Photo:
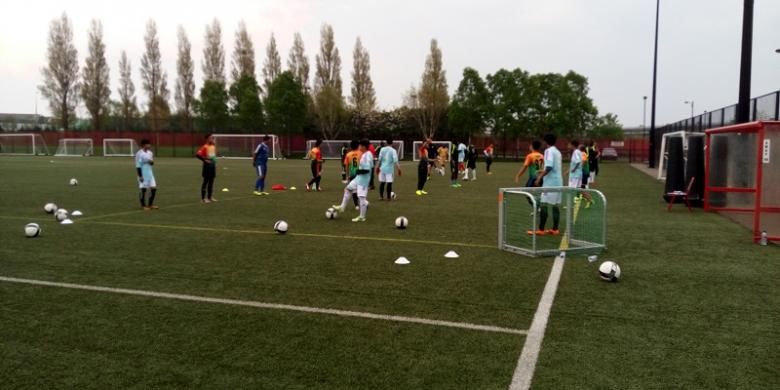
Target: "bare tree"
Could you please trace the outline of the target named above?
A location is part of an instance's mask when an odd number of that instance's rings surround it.
[[[353,53],[353,68],[352,75],[351,102],[360,115],[366,115],[374,110],[376,103],[375,92],[372,80],[370,74],[370,57],[368,52],[364,47],[358,36]]]
[[[44,98],[48,100],[52,113],[64,130],[69,130],[71,119],[75,117],[75,109],[78,103],[78,97],[80,88],[79,79],[79,67],[76,48],[73,43],[73,34],[71,22],[64,12],[60,18],[51,21],[49,31],[47,54],[48,66],[42,69],[43,84],[39,86],[39,90]]]
[[[255,54],[252,40],[247,31],[244,21],[241,21],[235,35],[235,44],[232,63],[232,77],[234,82],[238,82],[241,77],[246,75],[254,77],[255,75]]]
[[[92,128],[95,130],[103,130],[103,118],[110,106],[109,68],[105,56],[105,45],[103,41],[103,31],[102,22],[92,19],[88,36],[88,51],[89,53],[82,71],[82,81],[81,96],[92,119]]]
[[[211,24],[206,26],[205,38],[204,57],[202,68],[204,75],[204,81],[216,81],[225,86],[225,58],[224,49],[221,40],[221,27],[219,21],[215,18]]]
[[[169,92],[167,86],[167,74],[162,70],[161,56],[156,24],[153,19],[147,23],[145,38],[145,52],[141,61],[141,67],[142,85],[149,99],[148,106],[148,115],[150,120],[151,130],[157,132],[160,128],[162,123],[167,117],[169,113],[169,108],[168,104]]]
[[[443,68],[442,57],[442,53],[439,47],[436,39],[431,39],[430,52],[427,57],[421,84],[416,93],[420,116],[420,125],[423,136],[427,138],[432,138],[439,127],[442,118],[445,114],[449,103],[449,98],[447,88],[446,73]]]
[[[188,131],[192,131],[192,119],[195,87],[194,76],[194,64],[191,54],[191,44],[183,27],[179,25],[178,34],[178,47],[177,70],[178,75],[175,87],[175,99],[178,112],[184,124],[184,129]]]
[[[304,44],[300,33],[295,32],[294,41],[289,56],[287,64],[288,69],[293,73],[295,79],[303,88],[306,93],[309,89],[309,76],[310,68],[309,61],[305,54]]]
[[[325,23],[321,29],[320,53],[316,55],[316,73],[314,83],[314,101],[315,109],[323,135],[325,139],[334,139],[338,134],[340,125],[344,116],[344,101],[342,93],[341,66],[341,61],[338,49],[335,45],[333,28]]]
[[[119,103],[119,109],[122,120],[122,129],[127,130],[129,127],[129,122],[135,118],[138,112],[135,94],[135,88],[132,80],[131,65],[124,50],[123,49],[119,63],[120,81],[118,92],[120,98]]]
[[[263,71],[262,69],[266,93],[269,89],[271,84],[281,72],[281,60],[274,35],[272,32],[266,51],[266,58],[264,64]]]

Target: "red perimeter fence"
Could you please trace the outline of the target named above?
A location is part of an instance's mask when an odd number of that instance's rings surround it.
[[[65,138],[91,138],[96,151],[95,155],[102,155],[102,143],[104,138],[130,138],[139,143],[141,139],[148,139],[152,142],[155,154],[161,157],[192,157],[204,140],[204,134],[199,132],[189,132],[87,131],[75,131],[53,132],[31,132],[41,135],[52,153],[56,150],[59,140]],[[597,143],[600,150],[611,148],[615,150],[618,160],[642,163],[647,161],[649,141],[645,136],[627,137],[624,141],[599,140]],[[528,152],[531,140],[527,139],[509,139],[485,137],[473,137],[471,141],[480,152],[490,144],[494,144],[494,152],[497,158],[520,161]],[[280,144],[283,154],[289,157],[302,157],[306,151],[306,141],[310,138],[303,135],[279,136]],[[412,155],[412,143],[420,139],[404,139],[406,159],[410,159]],[[557,144],[562,151],[566,151],[567,139],[560,139]]]

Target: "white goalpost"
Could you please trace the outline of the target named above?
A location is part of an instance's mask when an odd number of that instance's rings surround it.
[[[90,138],[64,138],[59,140],[57,149],[54,156],[89,156],[93,155],[93,140]]]
[[[447,150],[447,158],[449,161],[449,152],[451,149],[452,142],[448,141],[431,141],[437,151],[437,155],[433,156],[429,155],[429,159],[437,157],[438,153],[438,149],[443,145]],[[420,161],[419,154],[419,149],[421,146],[423,141],[413,141],[413,161]]]
[[[662,135],[661,150],[658,167],[657,180],[666,180],[666,172],[668,165],[667,161],[669,152],[668,148],[669,144],[668,140],[671,138],[681,138],[683,146],[683,156],[687,161],[688,142],[691,137],[705,137],[705,133],[701,133],[681,131],[677,131],[668,133]]]
[[[248,159],[252,158],[253,152],[266,135],[271,138],[269,145],[270,150],[269,159],[279,160],[283,158],[280,145],[279,137],[275,135],[271,134],[213,134],[218,157],[232,159]]]
[[[24,133],[0,133],[0,155],[29,155],[33,156],[40,155],[48,155],[49,151],[43,138],[40,134]]]
[[[103,156],[108,157],[132,157],[139,149],[139,147],[135,140],[130,138],[103,138]]]

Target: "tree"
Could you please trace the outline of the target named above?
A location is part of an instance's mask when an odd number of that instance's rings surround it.
[[[120,81],[118,92],[120,99],[118,103],[118,115],[121,119],[121,129],[127,130],[131,121],[135,119],[138,113],[138,109],[136,101],[134,84],[131,75],[131,65],[124,50],[123,49],[119,63]]]
[[[611,113],[608,113],[603,116],[599,116],[594,122],[592,127],[586,132],[587,137],[591,139],[598,139],[602,140],[606,139],[613,140],[619,140],[623,139],[623,129],[621,124],[620,124],[616,115]]]
[[[82,81],[81,96],[92,119],[92,128],[95,130],[103,130],[103,124],[102,119],[106,115],[110,108],[109,68],[105,56],[105,45],[103,42],[103,28],[101,22],[92,19],[88,36],[88,56],[84,67],[82,71]]]
[[[454,95],[448,111],[448,119],[450,128],[454,135],[470,138],[473,134],[478,134],[484,131],[486,127],[489,97],[488,91],[484,81],[475,69],[468,67],[463,70],[463,77]]]
[[[263,106],[259,96],[259,86],[256,79],[253,75],[245,75],[231,85],[229,94],[232,102],[232,112],[236,118],[236,123],[241,131],[257,132],[264,129],[264,119]]]
[[[420,87],[416,90],[416,97],[418,108],[418,114],[421,132],[423,137],[428,138],[433,138],[440,125],[442,118],[446,112],[449,101],[448,88],[445,69],[443,69],[442,54],[436,39],[431,39],[430,52],[427,57]]]
[[[224,49],[221,40],[221,26],[218,20],[215,18],[210,25],[206,25],[205,40],[205,45],[203,53],[204,57],[202,67],[204,80],[216,81],[225,86],[225,60]]]
[[[320,53],[316,55],[316,68],[314,92],[314,104],[320,128],[325,139],[333,139],[337,137],[340,125],[345,115],[343,94],[342,96],[341,61],[339,52],[335,44],[333,28],[325,23],[321,29]]]
[[[289,135],[295,134],[301,132],[306,120],[306,99],[302,88],[291,71],[285,71],[278,76],[272,83],[267,91],[266,106],[268,126],[276,132],[287,135],[288,145],[287,144],[288,154],[290,148]]]
[[[266,92],[271,84],[281,72],[281,60],[274,35],[272,32],[266,51],[266,59],[262,70]]]
[[[177,114],[181,117],[183,124],[183,129],[190,132],[193,128],[192,123],[193,105],[195,98],[194,64],[191,54],[191,44],[183,27],[179,25],[178,34],[178,47],[177,70],[178,75],[175,87],[175,99],[177,107]]]
[[[148,97],[148,116],[150,120],[151,130],[155,132],[160,130],[161,125],[167,118],[170,113],[168,102],[169,95],[169,91],[167,87],[167,74],[163,71],[156,24],[153,19],[147,23],[145,39],[145,52],[141,61],[141,67],[142,85]]]
[[[351,102],[355,108],[359,113],[366,114],[374,110],[376,105],[375,91],[370,74],[370,56],[368,52],[364,47],[358,36],[353,53],[353,68],[352,75]]]
[[[252,40],[247,31],[244,21],[241,21],[235,35],[235,42],[233,56],[232,73],[233,83],[237,82],[244,76],[248,76],[255,77],[255,54]]]
[[[73,37],[72,24],[64,12],[59,19],[55,19],[50,23],[47,53],[48,66],[42,69],[43,84],[39,86],[39,90],[44,98],[49,101],[51,112],[63,129],[68,130],[71,124],[71,119],[75,117],[75,109],[78,103],[78,97],[80,88],[79,79],[79,67],[76,48],[73,43]]]
[[[531,104],[529,100],[532,94],[528,90],[528,84],[529,74],[521,69],[515,69],[511,71],[505,69],[501,69],[495,73],[486,77],[486,82],[489,93],[489,101],[487,107],[486,123],[494,135],[506,137],[521,137],[529,134],[528,129],[532,127],[530,117],[529,108]]]
[[[223,84],[215,80],[206,80],[200,90],[200,98],[194,106],[196,111],[199,115],[202,123],[202,127],[209,131],[213,132],[226,126],[229,118],[227,107],[228,99],[228,95]]]
[[[295,78],[296,82],[302,86],[304,92],[308,93],[309,87],[309,76],[310,68],[309,61],[305,54],[304,44],[300,33],[295,32],[293,47],[291,48],[287,64],[288,70],[292,73]]]

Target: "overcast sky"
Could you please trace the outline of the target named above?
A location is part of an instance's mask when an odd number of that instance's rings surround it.
[[[359,35],[371,54],[372,75],[380,107],[390,108],[400,105],[402,93],[419,81],[431,37],[439,40],[451,92],[458,86],[464,66],[475,67],[483,77],[501,68],[519,67],[534,73],[576,71],[590,78],[591,95],[601,113],[614,112],[625,126],[642,124],[642,97],[651,93],[655,0],[259,0],[179,1],[145,0],[125,1],[29,0],[4,3],[0,28],[0,112],[34,113],[37,87],[41,82],[40,68],[44,66],[49,22],[65,10],[73,22],[81,64],[87,52],[87,30],[92,17],[103,21],[113,93],[116,99],[117,65],[121,50],[126,50],[132,62],[138,100],[144,102],[138,67],[143,50],[143,37],[146,21],[152,17],[157,22],[163,58],[171,89],[175,84],[176,29],[182,24],[192,41],[198,82],[200,86],[204,26],[216,16],[222,23],[224,44],[228,61],[232,52],[234,32],[240,20],[245,20],[255,45],[259,74],[270,33],[275,34],[284,65],[296,30],[302,34],[313,71],[314,57],[319,45],[319,29],[324,22],[332,25],[342,58],[344,90],[348,95],[354,42]],[[682,102],[693,99],[697,113],[737,102],[742,5],[742,0],[662,0],[659,57],[658,121],[664,124],[690,115],[690,107]],[[780,89],[780,32],[780,0],[755,0],[755,21],[752,96]],[[48,104],[39,99],[38,111],[48,115]]]

